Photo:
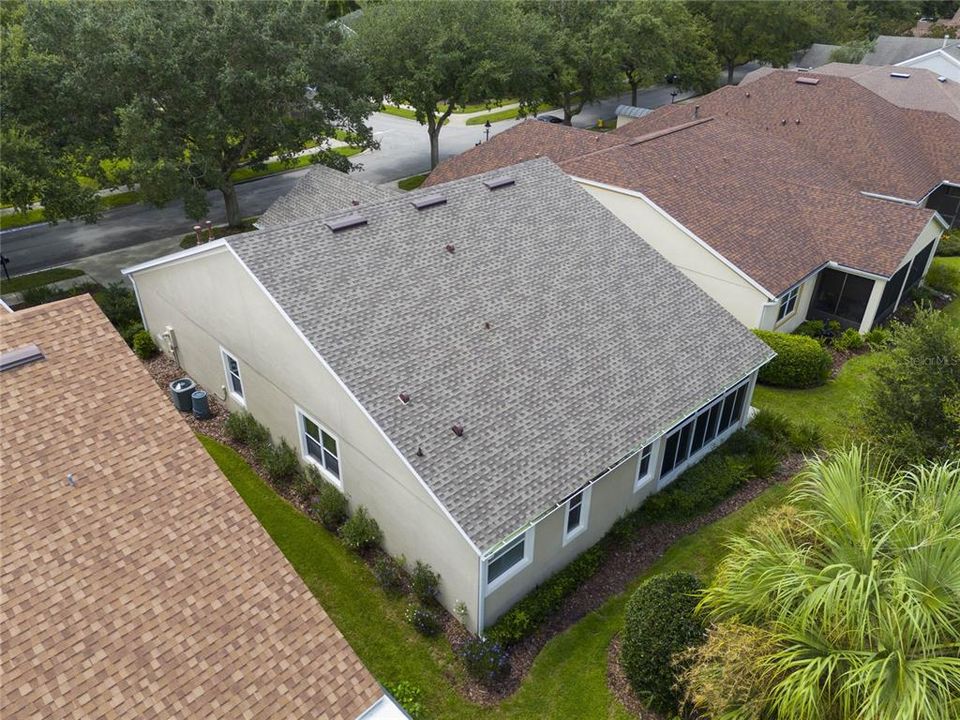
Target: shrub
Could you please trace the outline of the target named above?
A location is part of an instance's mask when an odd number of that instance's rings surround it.
[[[864,339],[872,350],[878,350],[888,346],[892,340],[892,334],[890,330],[884,327],[876,327],[865,334]]]
[[[792,425],[790,435],[790,445],[794,451],[804,453],[812,452],[823,445],[823,434],[819,427],[811,423],[803,422]]]
[[[781,456],[776,450],[768,446],[769,447],[758,448],[743,457],[748,471],[754,478],[764,478],[773,474],[779,469]]]
[[[440,575],[432,570],[429,565],[418,560],[415,565],[412,575],[412,584],[413,592],[420,601],[425,603],[435,599],[439,593]]]
[[[115,282],[94,293],[94,299],[115,328],[123,328],[134,322],[138,322],[141,318],[135,295],[121,282]]]
[[[224,428],[227,435],[233,441],[251,448],[255,451],[271,442],[269,430],[255,419],[250,413],[243,411],[235,413],[231,413],[226,420]]]
[[[794,334],[801,335],[813,338],[819,338],[823,336],[825,328],[825,323],[821,320],[806,320],[796,327],[793,332]]]
[[[135,335],[145,329],[141,322],[133,322],[118,330],[119,333],[127,345],[132,348]]]
[[[760,410],[752,419],[749,428],[759,433],[770,442],[782,445],[788,444],[793,425],[787,416],[770,410]]]
[[[930,267],[925,278],[924,283],[929,287],[943,293],[952,294],[960,294],[960,269],[941,263],[934,262]]]
[[[348,548],[361,553],[378,546],[382,543],[383,537],[381,529],[375,519],[371,517],[364,506],[359,506],[356,511],[340,528],[338,534]]]
[[[641,507],[641,512],[646,518],[656,521],[678,521],[691,518],[713,507],[753,477],[750,462],[742,456],[714,452],[687,470],[667,488],[648,498]]]
[[[297,496],[303,501],[307,503],[314,502],[320,487],[319,483],[323,482],[313,468],[305,468],[301,466],[293,481],[292,487]],[[308,470],[314,470],[313,474]]]
[[[889,351],[882,353],[872,381],[868,383],[864,417],[869,437],[891,454],[899,464],[945,457],[957,450],[957,440],[960,436],[960,419],[952,410],[960,400],[960,329],[946,313],[925,308],[918,311],[911,325],[895,323],[893,327],[893,346]]]
[[[29,307],[45,304],[60,297],[56,291],[46,286],[39,286],[26,289],[21,294],[22,299],[24,304]]]
[[[673,656],[691,646],[702,643],[705,633],[704,623],[696,614],[699,592],[703,589],[700,581],[693,575],[678,572],[657,575],[642,583],[627,603],[622,640],[621,665],[631,685],[653,710],[664,713],[676,712],[681,698],[675,687],[678,673],[684,670],[672,665]]]
[[[298,455],[284,439],[279,444],[267,443],[261,445],[257,450],[257,458],[263,467],[271,481],[280,485],[287,485],[297,478],[301,471]]]
[[[777,353],[776,357],[761,368],[759,372],[759,381],[765,384],[799,388],[804,388],[822,385],[828,378],[832,362],[829,353],[814,339],[802,336],[759,330],[753,332]]]
[[[153,357],[159,352],[151,334],[147,331],[142,329],[133,336],[133,351],[139,358],[145,360]]]
[[[487,637],[503,646],[508,647],[519,642],[531,634],[551,616],[557,612],[566,598],[600,569],[607,553],[607,545],[602,541],[582,553],[563,569],[535,589],[517,603],[494,624],[487,632]]]
[[[960,256],[960,227],[944,233],[938,246],[937,256]]]
[[[438,612],[430,608],[417,605],[411,605],[408,609],[406,616],[408,621],[420,634],[426,637],[435,637],[442,631],[442,620]]]
[[[384,554],[377,558],[373,566],[373,572],[378,582],[385,592],[392,595],[398,595],[402,594],[405,586],[405,573],[403,560]]]
[[[722,446],[722,451],[728,454],[739,455],[748,455],[759,450],[768,448],[771,440],[765,433],[760,430],[756,424],[752,423],[750,425],[735,432],[730,437]]]
[[[422,701],[422,690],[417,686],[405,680],[395,684],[387,683],[386,688],[395,701],[402,707],[413,720],[419,720],[422,716],[423,710]]]
[[[504,679],[509,675],[510,667],[509,656],[501,644],[489,638],[471,637],[460,645],[457,649],[457,654],[463,663],[468,674],[482,684],[489,687]]]
[[[842,333],[833,339],[833,346],[837,351],[844,352],[849,352],[861,349],[867,343],[856,329],[848,328]]]
[[[332,532],[337,532],[348,516],[348,500],[341,491],[331,484],[319,478],[319,472],[310,466],[307,471],[308,475],[313,474],[317,475],[315,482],[316,486],[316,500],[313,507],[315,515],[324,526]]]

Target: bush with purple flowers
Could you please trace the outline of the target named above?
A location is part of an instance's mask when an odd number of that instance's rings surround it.
[[[434,637],[440,633],[442,629],[442,620],[438,612],[432,609],[421,606],[413,605],[409,607],[406,618],[420,634],[426,637]]]
[[[509,675],[510,669],[509,655],[502,645],[489,639],[477,637],[472,637],[460,645],[457,649],[457,654],[461,659],[469,675],[485,686],[491,686],[504,679]]]

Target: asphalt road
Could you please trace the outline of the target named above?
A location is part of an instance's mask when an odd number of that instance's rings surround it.
[[[185,216],[181,202],[175,202],[162,208],[134,205],[110,211],[95,225],[73,222],[14,229],[0,233],[0,252],[10,260],[8,270],[12,275],[64,264],[83,258],[189,232],[194,222]],[[354,157],[359,179],[375,184],[391,183],[401,178],[428,171],[429,167],[429,144],[425,128],[413,121],[382,113],[376,113],[369,119],[380,148]],[[307,170],[302,169],[238,185],[240,206],[244,215],[258,215],[288,190]],[[464,152],[484,138],[484,128],[479,126],[446,125],[440,135],[441,159]],[[574,120],[574,125],[584,127],[595,126],[597,119],[614,117],[617,105],[631,101],[628,93],[586,107]],[[643,91],[638,98],[638,105],[652,108],[672,102],[670,85]],[[222,198],[218,190],[208,193],[210,217],[217,224],[226,221]],[[517,121],[500,121],[491,127],[491,137],[515,125]],[[751,65],[738,69],[738,78],[755,67]]]

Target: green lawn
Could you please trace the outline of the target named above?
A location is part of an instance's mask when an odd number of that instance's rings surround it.
[[[830,445],[839,445],[856,440],[862,428],[861,410],[866,394],[866,385],[882,355],[878,353],[868,353],[853,358],[844,364],[836,378],[817,388],[802,390],[785,389],[758,385],[754,397],[754,405],[784,414],[791,418],[809,421],[819,426]],[[960,300],[955,300],[943,310],[960,324]],[[960,257],[938,258],[933,261],[960,268]]]
[[[0,276],[0,293],[4,294],[15,292],[21,292],[28,289],[44,286],[54,282],[75,278],[84,275],[84,271],[77,268],[61,267],[14,277],[8,280]]]
[[[42,208],[30,210],[26,212],[8,214],[0,216],[0,229],[4,230],[39,223],[44,221]]]
[[[397,182],[397,185],[400,190],[407,191],[413,190],[420,187],[429,175],[429,173],[420,174],[412,176],[402,179]]]
[[[414,110],[387,104],[383,104],[380,109],[381,112],[408,119],[416,120],[416,113]]]
[[[495,122],[517,118],[520,111],[518,107],[508,109],[489,113],[477,116],[467,119],[465,124],[470,126],[477,125],[482,125],[488,121],[492,123]],[[532,114],[528,112],[528,117],[532,117],[543,111],[552,109],[550,105],[542,104]]]
[[[616,596],[567,631],[552,639],[541,652],[518,692],[496,708],[484,708],[466,701],[451,687],[450,676],[462,678],[462,671],[445,640],[427,640],[419,636],[401,617],[407,601],[389,599],[379,590],[370,570],[332,535],[290,506],[256,475],[235,451],[206,436],[199,436],[202,443],[380,683],[411,682],[423,691],[424,717],[464,720],[487,718],[520,719],[576,717],[628,719],[628,715],[606,688],[606,659],[609,642],[620,629],[629,591]],[[730,533],[742,530],[756,514],[783,501],[786,489],[774,486],[741,510],[676,543],[648,572],[636,578],[631,589],[652,573],[676,570],[695,572],[708,579],[724,552],[723,541]]]
[[[243,182],[278,173],[305,167],[311,164],[311,155],[305,155],[294,158],[289,162],[278,160],[266,163],[262,169],[254,169],[250,167],[242,168],[233,173],[232,178],[235,182]],[[361,153],[363,148],[351,146],[332,147],[332,151],[345,157],[349,157]]]

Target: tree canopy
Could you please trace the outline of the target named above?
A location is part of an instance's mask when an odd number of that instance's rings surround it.
[[[860,717],[887,720],[914,718],[946,719],[960,716],[960,463],[956,461],[895,471],[882,459],[857,446],[825,459],[814,459],[798,477],[788,506],[756,522],[745,535],[735,538],[701,604],[716,624],[702,650],[694,650],[694,663],[684,675],[689,697],[713,718],[794,718],[798,720]]]
[[[439,136],[444,124],[455,109],[470,103],[495,101],[510,96],[526,99],[530,93],[534,47],[525,36],[523,19],[514,3],[507,0],[492,0],[488,2],[448,2],[444,0],[415,0],[408,2],[390,2],[368,6],[355,26],[354,43],[369,65],[378,90],[391,102],[408,105],[415,109],[417,120],[426,125],[431,148],[431,168],[439,163]]]
[[[25,49],[18,53],[19,66],[3,96],[5,122],[26,129],[29,138],[59,164],[61,178],[70,174],[63,164],[76,157],[95,176],[99,159],[125,158],[121,181],[138,184],[145,198],[159,204],[182,197],[191,218],[207,213],[206,191],[216,188],[223,193],[230,225],[240,224],[241,214],[231,176],[241,165],[260,166],[272,157],[289,159],[311,141],[321,146],[341,128],[365,145],[373,142],[363,120],[373,107],[362,64],[344,45],[342,35],[327,26],[323,5],[293,0],[241,3],[224,0],[172,0],[150,3],[123,0],[107,3],[28,3],[22,22]],[[41,173],[32,190],[48,209],[68,217],[77,214],[51,207],[52,186]],[[322,149],[316,159],[345,167],[346,159]]]

